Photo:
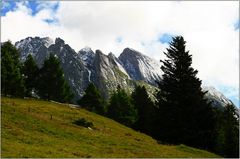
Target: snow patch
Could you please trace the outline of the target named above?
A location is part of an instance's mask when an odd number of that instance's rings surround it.
[[[92,51],[91,48],[86,46],[87,47],[82,48],[80,51],[88,52]]]
[[[91,75],[91,71],[88,69],[87,68],[88,74],[88,80],[90,83],[91,79],[91,77],[90,79]]]

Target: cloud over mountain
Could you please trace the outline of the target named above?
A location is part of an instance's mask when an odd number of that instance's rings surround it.
[[[100,49],[107,53],[112,52],[118,56],[125,47],[132,47],[157,60],[164,58],[163,52],[167,48],[168,44],[160,40],[165,35],[183,35],[187,42],[187,48],[193,56],[193,66],[199,70],[199,76],[205,84],[212,85],[220,89],[222,88],[231,90],[231,96],[235,98],[238,97],[239,79],[239,25],[235,24],[240,22],[238,12],[239,6],[237,1],[207,2],[202,1],[194,2],[131,2],[122,1],[118,2],[79,2],[75,1],[47,2],[42,1],[35,4],[30,4],[33,2],[27,1],[25,2],[18,2],[2,16],[2,26],[1,37],[2,41],[9,39],[14,42],[29,36],[48,36],[52,38],[61,37],[72,47],[77,51],[86,46],[90,46],[94,49]],[[10,7],[6,3],[3,7]]]

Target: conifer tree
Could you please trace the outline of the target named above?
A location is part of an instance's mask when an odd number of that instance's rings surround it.
[[[52,54],[50,54],[49,58],[44,61],[44,65],[43,66],[40,70],[39,77],[39,85],[38,89],[40,97],[44,99],[53,100],[61,102],[71,102],[71,100],[73,97],[73,95],[68,84],[67,83],[64,78],[64,76],[62,68],[60,66],[60,61]]]
[[[155,108],[154,104],[148,94],[145,87],[143,86],[136,86],[135,90],[133,91],[131,96],[133,100],[133,103],[138,113],[138,118],[136,122],[134,123],[134,127],[135,129],[148,134],[151,134],[153,130],[152,130],[154,126],[153,124],[154,124],[156,108]]]
[[[232,104],[228,104],[225,108],[224,113],[223,111],[224,131],[224,137],[225,141],[224,143],[224,147],[223,152],[224,150],[224,156],[230,158],[238,158],[239,156],[239,115],[237,112],[236,108]]]
[[[31,54],[30,53],[27,57],[26,61],[24,62],[22,71],[24,75],[24,81],[26,89],[26,93],[25,91],[26,96],[29,96],[30,97],[34,95],[31,93],[35,92],[36,94],[37,88],[37,83],[38,79],[39,69]]]
[[[99,114],[105,114],[106,112],[106,105],[104,100],[100,93],[100,92],[95,86],[93,83],[90,83],[86,89],[85,92],[84,96],[78,101],[78,104],[83,107],[91,111],[95,112]]]
[[[131,97],[126,93],[124,89],[120,88],[120,86],[118,86],[117,91],[113,92],[112,96],[110,98],[110,103],[108,109],[108,116],[113,119],[127,126],[132,126],[135,122],[137,118],[137,112],[132,103]]]
[[[9,95],[21,97],[24,96],[24,92],[25,90],[23,80],[21,73],[21,67],[19,59],[19,53],[17,49],[15,47],[10,41],[6,41],[8,42],[4,42],[1,46],[1,94],[6,95],[4,96]]]
[[[158,138],[163,141],[173,143],[181,143],[193,146],[207,149],[211,147],[213,143],[213,133],[212,133],[215,129],[215,121],[213,112],[212,108],[208,102],[204,98],[204,94],[207,92],[203,92],[201,88],[201,80],[196,77],[198,71],[191,67],[192,61],[192,56],[188,53],[190,52],[185,50],[185,42],[182,36],[174,37],[166,53],[164,53],[168,59],[161,61],[163,64],[161,68],[163,72],[162,80],[158,83],[160,90],[156,95],[157,103],[159,108],[158,119],[159,128],[158,133]]]

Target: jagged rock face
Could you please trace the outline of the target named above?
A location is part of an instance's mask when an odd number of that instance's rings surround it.
[[[44,63],[43,62],[47,55],[47,48],[53,43],[52,39],[48,38],[49,37],[43,38],[38,37],[32,38],[33,37],[29,37],[27,38],[15,43],[16,48],[20,50],[21,54],[20,59],[21,61],[25,61],[25,60],[28,55],[28,54],[32,54],[33,58],[35,59],[38,66],[40,66]]]
[[[207,91],[206,95],[204,96],[210,101],[210,103],[211,101],[213,106],[218,108],[221,109],[222,109],[229,104],[234,104],[230,101],[232,100],[227,99],[224,95],[213,87],[208,86],[204,86],[202,87],[203,91]]]
[[[39,67],[42,67],[44,60],[48,57],[50,53],[54,55],[58,58],[59,58],[61,66],[63,69],[65,78],[69,84],[75,96],[74,97],[74,101],[76,101],[81,98],[83,94],[85,89],[89,82],[87,77],[88,73],[83,63],[76,53],[69,45],[65,44],[64,40],[60,39],[61,38],[56,38],[55,43],[49,38],[42,38],[37,37],[33,38],[27,38],[22,40],[18,42],[16,42],[15,46],[20,50],[21,54],[20,58],[23,62],[29,54],[33,54],[32,55]]]
[[[48,49],[48,54],[51,53],[55,55],[59,58],[61,65],[63,69],[65,78],[69,84],[73,91],[75,95],[74,99],[75,101],[81,98],[81,97],[84,93],[84,91],[89,83],[88,76],[88,72],[86,68],[81,60],[78,56],[76,52],[67,44],[62,40],[62,39],[58,38],[55,40],[55,44],[50,46]]]
[[[157,85],[156,81],[159,81],[161,78],[162,70],[161,72],[160,66],[160,62],[158,62],[146,56],[135,50],[129,48],[125,48],[121,54],[120,53],[119,59],[123,65],[123,66],[129,75],[133,80],[142,80],[148,83],[156,86]]]
[[[97,50],[93,64],[94,68],[94,82],[106,99],[107,98],[109,97],[109,91],[112,91],[116,89],[118,85],[119,85],[124,88],[128,88],[128,87],[130,84],[131,83],[128,75],[123,72],[125,72],[124,70],[118,62],[113,54],[109,54],[108,56],[104,54],[99,50]]]
[[[72,90],[75,95],[74,100],[75,102],[82,97],[86,88],[91,81],[98,87],[105,98],[108,99],[112,91],[116,89],[118,85],[130,92],[133,90],[136,84],[144,85],[152,95],[154,94],[156,87],[155,81],[161,80],[162,72],[160,68],[160,63],[132,49],[126,48],[118,58],[111,53],[107,55],[103,54],[99,49],[95,53],[88,47],[83,48],[77,53],[60,38],[56,38],[55,43],[49,38],[29,37],[16,43],[15,46],[19,49],[21,54],[20,57],[21,61],[25,60],[29,53],[31,54],[40,68],[44,61],[49,55],[51,53],[58,57],[61,65],[63,69],[65,78],[69,84]],[[204,96],[210,101],[212,101],[212,105],[221,109],[228,104],[232,104],[233,103],[213,87],[203,87],[203,90],[209,92]]]
[[[92,82],[93,80],[93,76],[94,72],[93,63],[95,57],[95,53],[90,49],[92,48],[86,47],[82,49],[78,52],[78,56],[83,63],[88,73],[88,82]]]
[[[89,67],[91,67],[93,63],[95,57],[95,53],[90,49],[92,48],[86,47],[82,49],[78,52],[78,54],[79,58],[83,61],[84,65],[85,65]]]

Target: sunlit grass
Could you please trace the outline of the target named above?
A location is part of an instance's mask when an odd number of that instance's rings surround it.
[[[38,100],[14,99],[2,97],[1,102],[1,132],[1,143],[1,157],[47,157],[51,158],[84,157],[183,157],[196,157],[201,158],[208,157],[220,157],[209,152],[181,145],[177,146],[161,145],[157,143],[157,141],[146,135],[135,131],[112,120],[79,108],[72,108],[67,105]],[[74,124],[74,121],[81,118],[93,123],[93,129],[90,129]]]

